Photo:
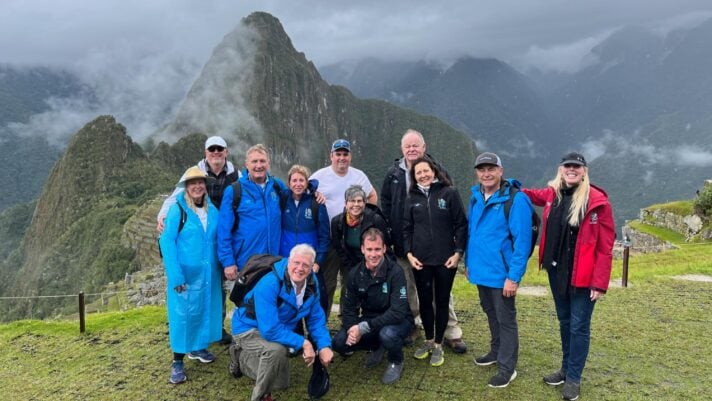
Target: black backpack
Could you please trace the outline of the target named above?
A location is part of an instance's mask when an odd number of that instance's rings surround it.
[[[241,307],[245,305],[244,300],[245,296],[252,290],[260,279],[270,272],[276,275],[280,283],[282,280],[274,270],[274,264],[282,260],[282,256],[277,256],[266,254],[257,254],[250,257],[243,268],[238,274],[231,292],[229,298],[237,307]]]
[[[232,207],[234,216],[234,223],[231,232],[234,233],[239,227],[239,215],[237,212],[242,197],[241,184],[239,180],[232,183],[233,193]],[[317,229],[319,228],[319,204],[312,195],[310,208],[312,213],[312,218]],[[285,209],[288,196],[282,192],[280,186],[275,183],[273,186],[274,191],[276,192],[280,200],[280,210],[282,211]]]
[[[178,205],[180,212],[180,219],[178,229],[178,233],[180,233],[184,226],[187,220],[187,213],[184,209],[180,204],[181,203],[176,203],[176,205]],[[160,245],[160,237],[161,236],[157,237],[158,249],[160,258],[162,259],[163,257]]]

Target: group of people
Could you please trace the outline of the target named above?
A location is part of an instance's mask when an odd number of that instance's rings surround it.
[[[474,160],[477,183],[473,188],[466,208],[447,170],[428,153],[423,135],[410,129],[401,137],[401,155],[387,170],[379,196],[364,172],[351,166],[353,153],[349,141],[341,138],[330,146],[330,165],[311,174],[308,168],[297,164],[290,169],[285,183],[270,174],[270,154],[263,145],[255,145],[246,152],[245,170],[239,173],[229,161],[226,140],[213,136],[205,142],[205,159],[185,172],[173,194],[166,201],[158,217],[160,244],[166,269],[169,330],[173,359],[170,382],[185,382],[184,355],[208,364],[216,359],[207,349],[211,342],[230,341],[231,373],[255,379],[252,400],[271,400],[272,392],[289,386],[288,357],[300,354],[309,367],[316,361],[328,367],[335,352],[347,356],[361,349],[369,352],[364,366],[371,369],[387,359],[381,382],[390,384],[400,380],[404,363],[404,346],[417,340],[421,326],[425,341],[415,344],[413,355],[435,367],[445,364],[445,345],[458,354],[468,351],[454,309],[451,291],[459,263],[463,260],[468,281],[477,286],[481,306],[487,318],[491,336],[489,351],[475,358],[476,365],[497,365],[497,373],[487,382],[489,387],[504,388],[517,377],[518,337],[515,298],[536,238],[533,205],[544,206],[539,251],[539,265],[547,270],[560,327],[562,362],[557,372],[544,376],[544,383],[555,386],[563,384],[563,399],[574,400],[579,397],[581,375],[588,353],[591,317],[595,303],[607,291],[615,234],[612,211],[605,192],[589,182],[587,160],[579,153],[569,153],[560,160],[556,177],[543,189],[524,188],[515,179],[504,179],[503,161],[495,153],[482,153]],[[282,255],[282,259],[251,289],[233,313],[231,335],[224,335],[225,298],[223,280],[235,280],[251,256],[259,254]],[[339,309],[341,328],[331,337],[327,327],[339,274],[341,278]]]

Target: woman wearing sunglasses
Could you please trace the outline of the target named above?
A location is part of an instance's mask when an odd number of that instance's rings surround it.
[[[568,153],[562,158],[555,178],[544,189],[522,189],[536,206],[543,206],[542,233],[539,251],[539,265],[547,270],[550,285],[560,326],[560,335],[563,355],[561,369],[544,377],[544,382],[553,386],[564,384],[562,395],[565,400],[575,400],[579,398],[581,375],[589,352],[591,316],[596,302],[607,290],[611,273],[612,251],[615,235],[612,208],[604,191],[590,183],[587,164],[584,156],[578,153]]]

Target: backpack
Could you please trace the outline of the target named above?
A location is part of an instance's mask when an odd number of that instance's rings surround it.
[[[282,280],[274,270],[274,264],[282,260],[282,256],[277,256],[266,254],[257,254],[250,257],[243,268],[238,274],[231,292],[229,298],[237,307],[241,307],[245,305],[244,298],[252,290],[262,277],[271,272],[276,275],[280,283]]]
[[[531,227],[531,245],[529,253],[529,258],[532,255],[538,238],[539,230],[541,221],[535,209],[532,206]],[[503,204],[504,209],[504,213],[507,224],[509,221],[509,216],[510,212],[515,196],[521,190],[517,187],[513,186],[510,189],[510,196],[508,200]],[[511,232],[510,234],[510,240],[511,238]]]
[[[531,239],[531,244],[529,254],[529,258],[532,255],[538,238],[539,230],[541,221],[535,209],[532,206],[531,225],[531,230],[532,234]],[[503,206],[503,210],[506,222],[508,223],[511,209],[515,196],[520,191],[519,187],[510,185],[507,181],[500,190],[500,193],[503,193],[506,187],[510,186],[510,195],[507,201],[504,202]],[[476,201],[475,197],[470,206],[471,208]],[[512,236],[510,231],[509,236],[511,241]]]
[[[178,205],[180,213],[180,217],[178,229],[178,233],[180,233],[184,226],[187,220],[187,213],[184,209],[180,204],[181,203],[176,203],[176,205]],[[157,237],[158,249],[160,258],[162,259],[163,257],[160,245],[160,237],[161,236]]]
[[[241,201],[242,194],[240,181],[239,180],[232,183],[233,193],[232,207],[235,218],[231,232],[234,233],[239,227],[239,215],[237,211]],[[310,207],[312,214],[312,218],[318,231],[319,223],[319,207],[320,205],[312,195]],[[286,194],[283,194],[279,185],[275,184],[274,183],[273,188],[277,194],[280,200],[280,210],[284,211],[288,198]]]

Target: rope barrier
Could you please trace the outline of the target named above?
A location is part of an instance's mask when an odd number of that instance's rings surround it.
[[[32,299],[55,298],[77,297],[79,294],[67,294],[63,295],[49,295],[27,296],[20,296],[4,297],[0,297],[0,300],[9,300]],[[86,296],[97,296],[110,295],[125,294],[129,292],[127,289],[123,291],[110,292],[100,293],[95,293],[83,294]]]

